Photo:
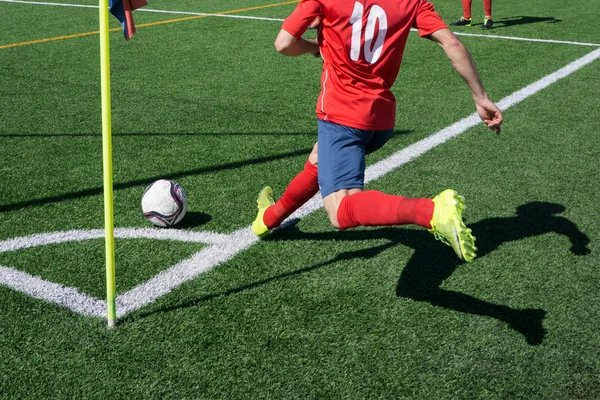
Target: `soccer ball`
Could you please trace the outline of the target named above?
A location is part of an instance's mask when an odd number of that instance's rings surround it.
[[[154,182],[145,189],[141,202],[141,207],[145,217],[155,225],[161,227],[170,227],[180,222],[186,213],[188,204],[187,197],[183,188],[177,183],[172,180],[162,179]]]

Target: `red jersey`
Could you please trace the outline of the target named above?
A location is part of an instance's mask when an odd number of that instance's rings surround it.
[[[317,15],[322,18],[318,39],[323,65],[321,81],[322,88],[317,103],[317,118],[355,128],[367,130],[378,130],[393,129],[395,120],[396,100],[390,89],[395,81],[400,68],[403,54],[409,32],[412,27],[417,28],[421,37],[447,27],[431,3],[424,0],[303,0],[284,22],[281,28],[299,39]]]

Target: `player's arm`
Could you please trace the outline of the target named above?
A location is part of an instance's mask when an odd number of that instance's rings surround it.
[[[298,56],[309,53],[315,56],[319,56],[319,47],[316,40],[309,39],[297,38],[285,30],[281,29],[274,43],[277,52],[287,56]]]
[[[453,67],[464,80],[471,91],[479,115],[485,124],[499,135],[500,133],[500,127],[503,120],[502,113],[494,103],[489,99],[479,75],[472,57],[462,43],[448,28],[436,30],[427,37],[439,44],[450,61]]]

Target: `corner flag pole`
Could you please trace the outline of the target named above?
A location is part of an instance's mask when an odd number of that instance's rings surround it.
[[[107,319],[109,328],[114,328],[116,324],[115,281],[114,231],[113,183],[112,158],[111,110],[110,91],[110,53],[108,11],[108,0],[99,0],[100,18],[100,46],[101,80],[102,118],[103,162],[104,194],[105,224],[106,281],[107,293]]]

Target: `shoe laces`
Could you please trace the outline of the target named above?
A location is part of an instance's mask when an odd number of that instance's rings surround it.
[[[449,241],[447,239],[443,234],[438,231],[434,229],[433,232],[433,234],[435,239],[440,241],[447,245],[450,245]]]

